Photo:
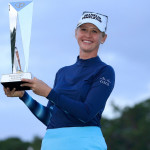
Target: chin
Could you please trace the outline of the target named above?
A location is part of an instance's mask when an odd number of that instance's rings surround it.
[[[94,50],[89,50],[83,49],[82,51],[86,53],[90,53]]]
[[[96,51],[97,51],[97,49],[87,48],[82,48],[81,50],[84,52],[90,53]]]

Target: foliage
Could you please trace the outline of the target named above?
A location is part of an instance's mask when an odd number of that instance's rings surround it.
[[[146,150],[150,150],[150,104],[150,99],[148,100],[147,100],[134,106],[133,108],[127,107],[121,112],[121,116],[120,117],[115,119],[109,120],[105,118],[102,119],[102,130],[107,143],[108,147],[109,150],[142,150],[142,149]]]
[[[41,138],[37,137],[35,137],[33,141],[31,143],[29,142],[24,142],[22,141],[18,138],[10,138],[3,141],[0,141],[0,150],[40,150],[41,146],[41,140],[42,142]]]
[[[37,137],[36,136],[31,144],[31,148],[32,146],[33,150],[40,150],[41,146],[41,142],[42,142],[41,138]]]
[[[27,148],[28,148],[30,144],[27,142],[23,142],[18,138],[10,138],[8,139],[4,140],[6,141],[0,141],[0,150],[27,150]]]

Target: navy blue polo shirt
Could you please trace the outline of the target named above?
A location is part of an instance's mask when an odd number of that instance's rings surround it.
[[[57,72],[53,88],[47,97],[48,101],[47,107],[42,105],[35,100],[26,92],[22,98],[20,98],[27,106],[36,117],[46,125],[48,130],[49,129],[67,127],[95,126],[100,126],[100,121],[102,113],[105,107],[106,102],[112,91],[114,87],[115,79],[115,74],[113,68],[109,65],[108,65],[101,61],[98,56],[96,57],[84,60],[78,57],[76,63],[70,66],[66,66],[62,68]]]

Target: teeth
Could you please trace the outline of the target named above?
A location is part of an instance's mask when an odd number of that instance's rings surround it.
[[[89,43],[93,43],[90,41],[84,41],[82,42]]]

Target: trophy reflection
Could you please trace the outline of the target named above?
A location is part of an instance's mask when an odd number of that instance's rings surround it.
[[[29,52],[30,43],[31,33],[32,16],[33,8],[33,1],[22,1],[20,2],[10,2],[9,5],[9,13],[10,27],[10,31],[11,51],[11,56],[12,72],[13,73],[9,74],[2,75],[1,82],[2,83],[4,87],[8,87],[11,89],[16,88],[16,90],[29,90],[29,87],[22,87],[19,85],[23,83],[21,80],[22,78],[31,79],[31,73],[28,72]]]
[[[14,64],[14,71],[13,72],[17,71],[15,72],[17,73],[19,73],[23,72],[21,68],[20,60],[19,55],[19,51],[18,53],[17,47],[15,47],[15,51]],[[18,68],[19,66],[19,70]]]

